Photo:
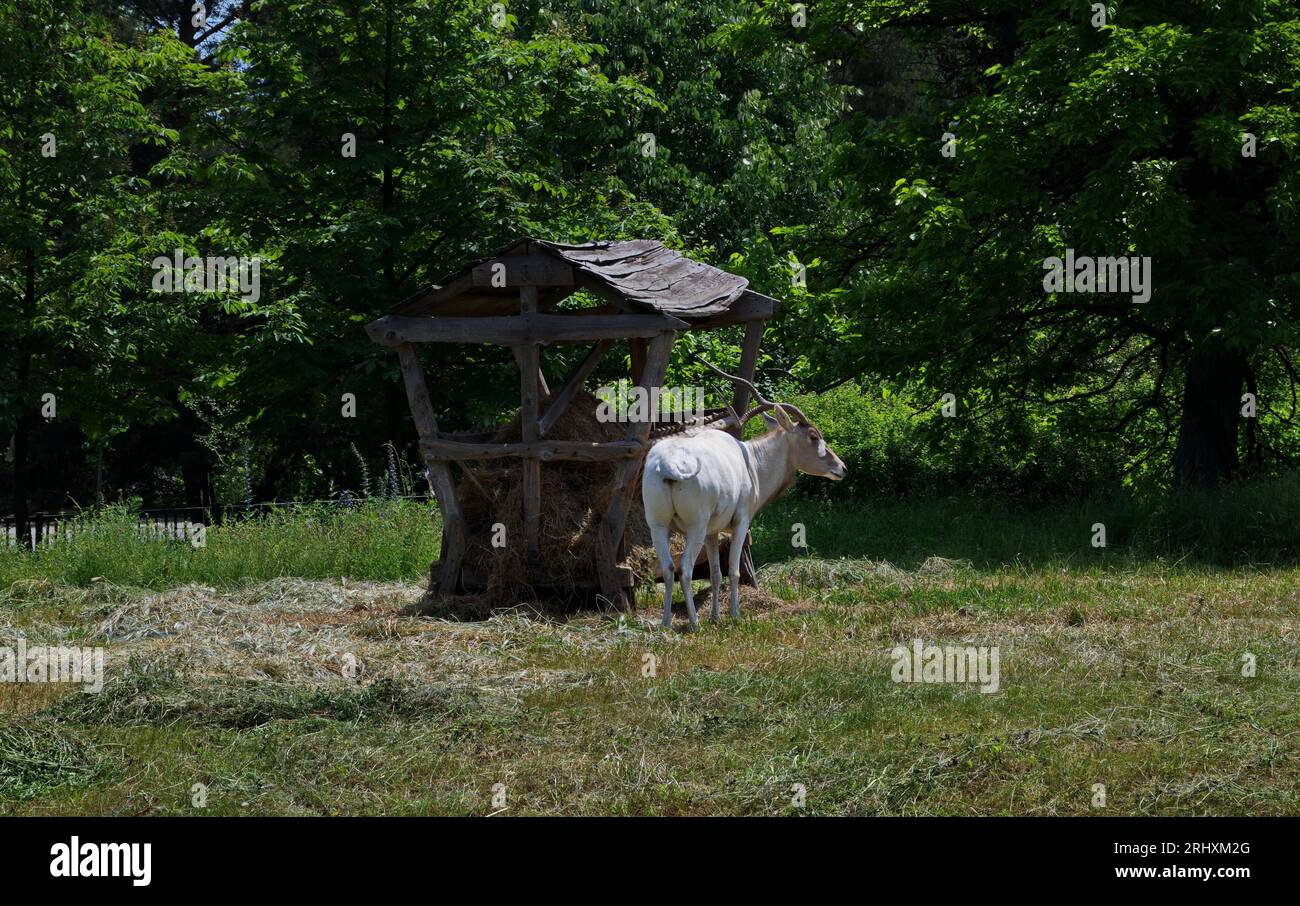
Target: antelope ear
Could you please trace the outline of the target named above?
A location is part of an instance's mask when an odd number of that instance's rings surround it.
[[[761,416],[764,426],[769,430],[775,430],[780,427],[778,422],[765,412]]]
[[[793,429],[793,424],[789,416],[784,410],[782,406],[778,404],[773,410],[777,420],[782,428],[788,431]]]

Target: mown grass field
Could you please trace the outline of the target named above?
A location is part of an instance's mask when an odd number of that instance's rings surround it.
[[[764,515],[755,543],[767,593],[747,596],[741,621],[703,622],[698,633],[658,631],[659,599],[647,588],[638,620],[587,612],[562,622],[511,612],[486,621],[457,623],[406,615],[436,542],[427,509],[378,509],[332,523],[297,517],[209,532],[207,549],[124,540],[109,530],[82,549],[0,560],[0,645],[25,634],[31,644],[108,645],[108,684],[97,696],[63,686],[0,684],[0,812],[11,814],[489,814],[500,782],[509,815],[708,814],[1300,814],[1300,568],[1282,564],[1218,565],[1191,557],[1161,557],[1121,543],[1091,548],[1092,513],[1008,514],[970,503],[867,509],[793,500]],[[999,646],[1002,688],[984,695],[973,685],[894,683],[889,649],[917,638],[935,644]],[[806,525],[809,549],[789,547],[793,522]],[[1105,784],[1106,806],[1094,808],[1095,784]],[[807,789],[803,807],[792,804],[795,783]],[[1245,655],[1255,658],[1255,676],[1241,675]],[[194,805],[196,783],[207,787],[204,807]]]

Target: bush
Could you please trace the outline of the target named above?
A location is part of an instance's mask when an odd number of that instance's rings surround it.
[[[1121,486],[1122,476],[1113,466],[1123,458],[1089,433],[1090,429],[1072,420],[1081,416],[1063,411],[980,419],[968,413],[959,402],[957,418],[943,418],[937,402],[924,404],[915,396],[848,383],[820,394],[797,395],[790,399],[816,423],[850,472],[834,492],[817,482],[800,482],[801,494],[872,499],[935,499],[959,495],[1004,499],[1012,504],[1042,504],[1084,500],[1108,495]]]
[[[890,498],[909,496],[933,496],[939,472],[929,455],[919,430],[917,413],[897,395],[870,392],[850,382],[818,395],[804,394],[792,399],[819,428],[830,446],[844,462],[848,470],[846,478],[836,486],[834,497]],[[806,495],[827,496],[830,487],[808,481],[798,485]]]

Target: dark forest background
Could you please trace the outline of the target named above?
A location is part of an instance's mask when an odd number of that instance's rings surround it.
[[[737,273],[784,302],[765,339],[760,385],[801,404],[822,426],[853,472],[844,493],[868,500],[964,495],[1038,503],[1289,478],[1300,444],[1296,421],[1300,264],[1300,7],[1287,0],[1135,0],[1110,3],[1101,25],[1094,4],[1069,0],[834,0],[816,3],[374,0],[307,2],[0,0],[0,513],[26,514],[127,499],[158,507],[420,490],[413,432],[392,351],[368,342],[362,325],[419,289],[523,235],[558,240],[655,238]],[[453,347],[426,350],[438,418],[453,430],[498,420],[518,395],[514,360],[498,351]],[[1046,294],[1042,261],[1069,248],[1093,256],[1151,256],[1154,292],[1146,305],[1119,294]],[[262,295],[153,292],[151,260],[179,249],[188,255],[259,256]],[[720,332],[680,341],[671,382],[723,388],[685,358],[698,351],[724,368],[737,364],[739,337]],[[544,368],[562,376],[571,353],[547,351]]]

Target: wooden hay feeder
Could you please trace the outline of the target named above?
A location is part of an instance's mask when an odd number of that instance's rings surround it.
[[[422,291],[366,326],[371,340],[396,348],[430,483],[443,515],[442,558],[431,567],[430,591],[443,596],[482,590],[482,577],[468,575],[464,569],[468,528],[450,465],[507,458],[520,459],[522,517],[530,583],[536,591],[553,581],[538,558],[543,462],[609,462],[613,468],[612,484],[601,498],[604,509],[590,530],[598,534],[595,591],[619,607],[630,608],[634,575],[626,559],[625,529],[644,457],[656,434],[665,428],[646,421],[628,423],[621,439],[597,442],[548,439],[548,434],[602,357],[616,341],[630,344],[631,381],[647,390],[662,386],[673,343],[679,331],[746,325],[739,376],[752,380],[765,321],[773,315],[777,301],[747,288],[747,280],[686,257],[651,240],[566,245],[523,238],[493,257],[465,268],[439,285]],[[520,369],[519,441],[495,442],[496,434],[447,434],[440,432],[413,343],[487,343],[511,347]],[[541,370],[543,347],[565,343],[591,343],[591,349],[557,391],[551,392]],[[599,307],[554,312],[559,302],[582,288],[605,302]],[[738,385],[732,405],[736,412],[746,412],[749,391]],[[542,400],[548,402],[544,416],[538,417]],[[752,579],[752,565],[747,554],[744,561]]]

